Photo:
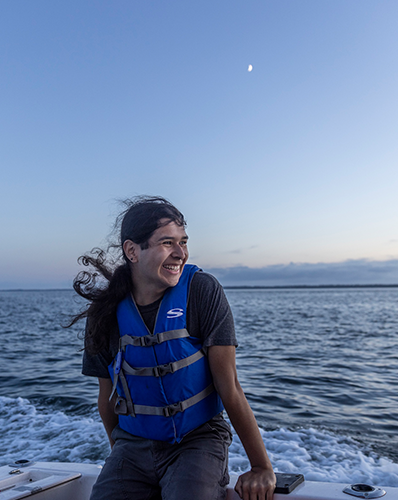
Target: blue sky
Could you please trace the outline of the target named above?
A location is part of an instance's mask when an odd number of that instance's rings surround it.
[[[192,262],[227,277],[230,268],[258,270],[261,284],[273,284],[262,272],[295,266],[303,270],[302,283],[313,279],[304,270],[317,266],[324,271],[324,280],[338,279],[336,263],[365,270],[352,280],[380,282],[398,282],[398,230],[397,226],[398,132],[397,0],[302,0],[167,2],[144,0],[91,1],[15,0],[1,4],[0,27],[0,103],[0,211],[1,229],[0,288],[68,287],[77,270],[76,257],[95,246],[104,245],[118,207],[115,200],[144,193],[167,196],[187,217]],[[376,273],[380,262],[387,262],[390,272]]]

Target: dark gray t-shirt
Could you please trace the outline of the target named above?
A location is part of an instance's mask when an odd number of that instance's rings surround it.
[[[232,313],[221,285],[212,275],[200,271],[195,273],[192,279],[187,309],[187,329],[190,335],[201,339],[205,353],[207,348],[214,345],[237,346]],[[119,335],[117,324],[115,324],[115,328],[112,330],[108,349],[102,351],[98,354],[93,356],[84,351],[82,374],[102,378],[110,378],[108,367],[118,351]],[[139,310],[149,330],[153,332],[156,316],[161,300],[145,306],[139,306]]]

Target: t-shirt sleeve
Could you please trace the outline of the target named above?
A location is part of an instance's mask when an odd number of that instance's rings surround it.
[[[110,351],[111,349],[115,350],[113,344],[116,344],[116,350],[117,352],[118,338],[118,332],[116,328],[116,331],[111,333],[110,344],[110,350],[106,349],[102,350],[98,354],[94,355],[90,354],[87,350],[84,350],[83,356],[82,369],[82,374],[99,378],[110,378],[108,367],[112,361],[114,357]],[[87,330],[87,324],[86,327]]]
[[[86,351],[84,351],[83,355],[82,374],[99,378],[110,378],[108,367],[112,360],[113,359],[108,360],[106,356],[103,352],[101,352],[95,355],[91,355]]]
[[[198,271],[194,276],[192,280],[187,311],[187,325],[190,335],[197,337],[202,339],[204,349],[214,345],[230,345],[237,346],[234,323],[232,312],[222,287],[215,277],[205,272]]]

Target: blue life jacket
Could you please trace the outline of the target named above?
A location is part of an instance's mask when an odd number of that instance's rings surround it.
[[[119,416],[119,427],[134,435],[155,440],[167,441],[171,443],[180,442],[186,434],[209,420],[223,410],[221,400],[214,388],[207,358],[203,353],[200,339],[190,336],[186,329],[186,310],[191,280],[198,267],[193,265],[185,265],[183,272],[177,285],[167,289],[160,305],[153,334],[149,332],[132,298],[128,295],[117,307],[117,317],[120,335],[120,349],[115,359],[108,367],[113,383],[112,397],[116,389],[118,394],[115,411]]]

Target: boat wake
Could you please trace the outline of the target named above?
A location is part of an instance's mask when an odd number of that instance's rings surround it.
[[[0,436],[1,466],[22,459],[42,461],[76,462],[102,464],[109,451],[106,435],[95,407],[87,417],[68,414],[62,411],[36,406],[26,399],[18,398],[0,397],[0,424],[3,431]],[[294,430],[280,428],[272,431],[260,430],[276,472],[302,473],[308,481],[341,482],[358,483],[363,482],[379,485],[398,487],[398,465],[387,458],[378,456],[353,438],[311,428],[305,428]],[[249,465],[239,439],[234,432],[230,453],[229,469],[234,473],[239,473],[248,469]]]

